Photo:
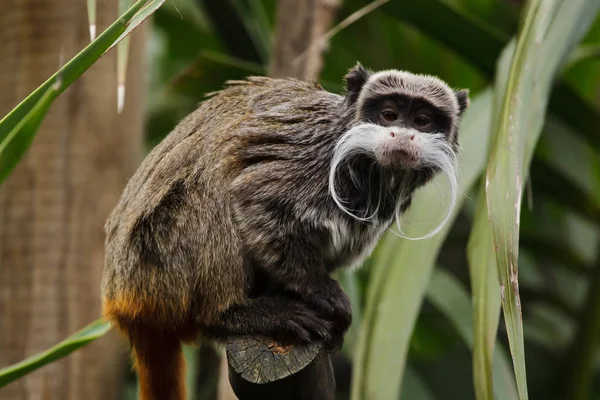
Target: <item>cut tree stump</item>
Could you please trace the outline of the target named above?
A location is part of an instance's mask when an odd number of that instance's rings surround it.
[[[288,400],[334,400],[335,388],[335,381],[329,354],[325,350],[320,344],[300,345],[282,345],[267,338],[244,336],[229,339],[226,349],[229,368],[229,379],[234,392],[239,400],[267,400],[271,399]]]

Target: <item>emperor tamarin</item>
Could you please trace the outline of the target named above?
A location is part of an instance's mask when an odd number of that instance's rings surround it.
[[[219,340],[231,335],[251,334],[302,342],[320,341],[330,348],[338,347],[351,321],[351,306],[345,293],[330,275],[336,268],[358,264],[368,255],[380,236],[410,204],[414,191],[440,173],[446,173],[456,194],[455,170],[459,121],[469,102],[468,90],[454,90],[438,78],[394,70],[372,73],[358,63],[345,77],[346,95],[328,93],[316,83],[258,77],[228,82],[226,89],[214,93],[172,131],[145,159],[132,178],[106,224],[106,256],[102,290],[104,315],[130,338],[141,386],[141,399],[184,399],[183,366],[180,343],[194,340],[198,335]]]

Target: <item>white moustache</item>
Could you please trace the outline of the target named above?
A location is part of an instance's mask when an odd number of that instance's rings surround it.
[[[407,187],[400,187],[400,195],[397,201],[395,214],[397,226],[400,232],[399,236],[407,239],[416,240],[425,239],[431,237],[440,231],[450,217],[456,201],[458,192],[456,155],[445,134],[435,133],[424,133],[410,128],[394,127],[385,127],[375,124],[365,123],[352,128],[341,137],[335,148],[329,175],[329,192],[335,202],[341,210],[360,221],[368,221],[374,218],[378,210],[381,199],[381,193],[376,209],[370,216],[362,217],[355,214],[344,205],[335,186],[335,178],[344,160],[359,154],[370,156],[384,167],[396,167],[416,170],[428,167],[439,171],[447,178],[451,191],[451,201],[444,218],[432,231],[425,235],[417,238],[411,238],[403,235],[400,225],[400,208],[403,200],[409,195]],[[370,211],[365,209],[364,215],[368,215]],[[400,186],[406,182],[399,182]]]

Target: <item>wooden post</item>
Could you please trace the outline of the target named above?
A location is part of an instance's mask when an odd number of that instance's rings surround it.
[[[226,348],[229,367],[229,379],[234,392],[239,400],[333,400],[335,396],[335,381],[330,356],[320,344],[300,345],[290,345],[284,346],[267,338],[245,336],[231,338]]]

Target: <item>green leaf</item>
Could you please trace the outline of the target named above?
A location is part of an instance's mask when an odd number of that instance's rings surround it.
[[[96,0],[87,0],[88,19],[90,36],[90,41],[94,40],[96,36],[96,31],[97,27],[96,22],[96,13],[97,7]]]
[[[352,399],[391,399],[399,397],[411,334],[441,245],[448,232],[454,217],[460,208],[463,198],[459,197],[453,212],[453,216],[441,231],[431,239],[418,241],[401,240],[389,234],[384,238],[377,258],[373,263],[357,350],[355,357],[352,390]],[[485,166],[489,136],[489,119],[491,104],[489,92],[474,99],[462,122],[460,140],[463,148],[459,156],[460,193],[467,193]],[[440,194],[435,191],[435,182],[416,193],[412,207],[407,211],[406,219],[414,222],[404,228],[404,233],[410,237],[420,236],[423,227],[415,222],[432,221],[432,210],[441,208],[437,202]],[[438,186],[445,187],[440,181],[436,180]],[[440,196],[446,199],[447,194]]]
[[[125,29],[107,50],[110,50],[126,37],[143,22],[148,18],[159,8],[164,4],[165,0],[140,0],[135,3],[129,9],[120,19],[124,24]],[[126,18],[134,9],[136,11],[132,16]]]
[[[66,356],[72,352],[105,335],[111,329],[110,324],[101,319],[98,319],[53,347],[47,350],[30,357],[18,363],[0,370],[0,388],[15,380],[43,366]]]
[[[500,297],[491,234],[487,217],[487,209],[483,185],[481,185],[474,213],[474,220],[467,247],[467,255],[472,289],[473,317],[474,324],[473,363],[473,381],[477,400],[494,399],[494,374],[493,370],[495,346],[500,310]],[[504,384],[504,391],[508,390],[517,398],[512,371],[503,375],[510,378],[511,386]],[[496,106],[502,99],[500,91],[496,89],[492,103]],[[507,68],[510,60],[504,59],[498,68]],[[491,113],[488,117],[488,126],[495,125]],[[499,87],[505,88],[505,82],[498,82]]]
[[[513,54],[509,46],[501,58],[512,58],[507,81],[506,70],[500,67],[497,81],[498,87],[504,94],[499,114],[496,139],[488,165],[486,177],[486,195],[491,233],[494,246],[504,315],[520,398],[528,399],[520,299],[518,288],[518,254],[520,210],[522,190],[535,146],[541,130],[553,79],[564,56],[584,31],[583,27],[591,22],[589,12],[595,14],[600,6],[591,0],[556,2],[533,0],[528,3],[523,26],[521,27]],[[502,89],[505,80],[507,89]]]
[[[467,292],[457,279],[443,269],[438,268],[433,273],[427,292],[427,299],[448,318],[468,346],[475,351],[475,347],[480,339],[480,333],[474,326],[474,319],[471,312],[472,306]],[[517,390],[509,361],[503,351],[497,348],[494,354],[495,332],[490,338],[492,342],[489,363],[490,380],[488,397],[480,397],[477,384],[479,380],[475,380],[477,399],[485,398],[503,400],[511,400],[518,397]],[[495,315],[490,318],[494,324],[494,330],[497,326],[498,322],[500,305],[498,300],[496,310],[492,310]],[[494,365],[494,372],[493,379],[496,383],[495,391],[492,391],[492,377],[491,372],[492,361]],[[492,291],[499,296],[497,283],[494,278]],[[477,377],[477,370],[481,366],[477,363],[473,363],[474,376]]]
[[[78,78],[105,53],[128,34],[155,10],[165,0],[155,0],[148,3],[146,8],[142,9],[146,4],[148,0],[139,0],[95,40],[72,59],[32,93],[0,121],[0,141],[3,145],[0,155],[0,183],[5,179],[32,142],[36,132],[52,101]],[[29,122],[23,123],[24,118]]]
[[[485,193],[482,189],[479,195],[474,222],[469,240],[467,252],[472,286],[474,333],[473,356],[473,378],[477,400],[494,400],[492,363],[500,312],[500,294],[498,285],[493,245],[487,215]]]
[[[125,30],[107,51],[116,45],[118,53],[117,54],[117,112],[121,113],[124,107],[126,88],[126,76],[128,61],[130,38],[130,33],[155,12],[159,8],[164,4],[165,0],[152,0],[147,4],[137,13],[131,19],[127,25]],[[120,14],[124,10],[131,4],[131,0],[119,0],[119,10]]]
[[[121,113],[124,106],[126,84],[125,86],[130,42],[130,37],[126,36],[118,43],[117,52],[117,112]],[[131,4],[131,0],[119,0],[119,15],[124,14]]]
[[[31,109],[17,124],[0,142],[0,183],[4,180],[16,166],[23,155],[29,147],[33,140],[36,132],[54,99],[58,96],[58,88],[59,84],[50,86],[37,102]]]

